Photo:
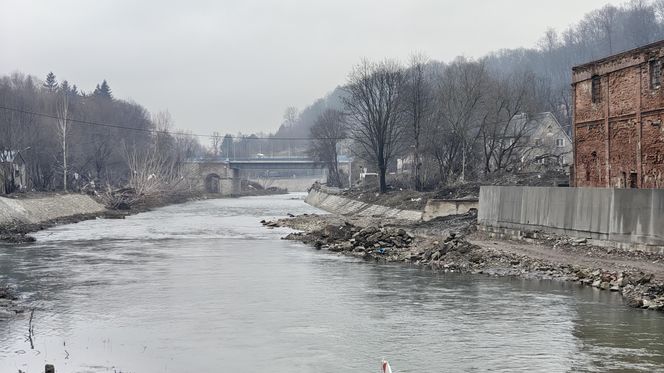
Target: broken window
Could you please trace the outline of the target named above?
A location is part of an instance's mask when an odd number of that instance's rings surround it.
[[[601,86],[601,78],[596,75],[592,77],[591,90],[591,95],[592,103],[596,103],[600,102]]]
[[[649,61],[650,84],[650,89],[656,89],[660,88],[661,84],[661,77],[662,67],[661,60],[657,59]]]
[[[636,172],[631,172],[630,175],[630,188],[637,188],[637,184],[638,176]]]

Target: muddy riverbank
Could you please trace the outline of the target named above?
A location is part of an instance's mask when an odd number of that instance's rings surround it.
[[[472,213],[439,218],[425,223],[363,217],[353,217],[333,215],[306,215],[264,222],[267,227],[287,227],[300,231],[287,235],[285,239],[301,241],[321,250],[361,258],[368,261],[400,264],[425,267],[437,271],[507,276],[534,279],[551,279],[575,282],[602,290],[617,292],[623,295],[626,304],[633,307],[662,311],[664,307],[664,255],[635,251],[626,251],[590,246],[584,241],[552,236],[530,242],[497,240],[475,230],[476,215]]]

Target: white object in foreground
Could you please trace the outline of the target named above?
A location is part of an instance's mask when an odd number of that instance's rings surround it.
[[[384,361],[383,359],[381,368],[382,368],[381,372],[384,373],[392,373],[392,372],[391,368],[389,364],[385,359]]]

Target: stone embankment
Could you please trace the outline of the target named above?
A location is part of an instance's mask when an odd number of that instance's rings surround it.
[[[620,292],[629,306],[658,310],[664,310],[664,275],[647,271],[653,266],[664,264],[664,255],[652,253],[619,253],[606,248],[589,247],[584,243],[573,240],[560,239],[536,243],[517,243],[492,239],[475,230],[476,216],[470,213],[463,216],[440,218],[432,222],[416,222],[360,217],[343,217],[336,215],[306,215],[272,221],[261,222],[268,227],[287,227],[300,231],[286,235],[285,239],[301,241],[318,249],[378,262],[422,266],[438,271],[540,279],[555,279],[575,282],[602,290]],[[546,251],[558,253],[557,257],[538,253]]]
[[[65,194],[23,198],[10,198],[0,197],[0,241],[21,242],[34,240],[26,234],[59,223],[68,222],[74,222],[95,217],[106,212],[105,207],[90,196],[79,194]]]

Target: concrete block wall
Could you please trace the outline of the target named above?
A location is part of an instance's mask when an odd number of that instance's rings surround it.
[[[537,230],[574,237],[613,242],[627,246],[639,247],[644,246],[664,246],[664,190],[658,189],[571,188],[537,187],[520,187],[482,186],[480,193],[478,223],[483,226],[530,231]]]
[[[477,199],[429,199],[426,204],[422,216],[422,221],[428,221],[438,217],[460,214],[464,214],[468,212],[472,209],[478,209],[479,203]]]
[[[82,214],[95,214],[105,211],[105,207],[87,195],[73,194],[64,194],[44,197],[15,199],[0,197],[0,225],[14,222],[31,223],[31,224],[44,222],[59,218]]]
[[[351,215],[369,217],[379,217],[392,218],[415,221],[421,220],[422,215],[422,211],[408,210],[402,210],[379,205],[370,204],[333,194],[329,194],[319,190],[311,189],[306,198],[305,202],[313,206],[332,213],[343,215]]]

